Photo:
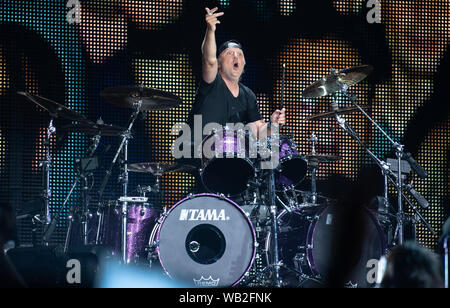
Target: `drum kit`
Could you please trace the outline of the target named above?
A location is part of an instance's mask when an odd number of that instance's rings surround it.
[[[249,141],[253,136],[243,131],[228,131],[226,126],[221,133],[215,132],[204,139],[202,144],[213,144],[214,157],[202,158],[201,168],[188,165],[152,162],[128,163],[128,144],[131,138],[133,126],[142,112],[157,110],[168,110],[180,105],[180,99],[173,94],[140,86],[129,86],[105,89],[100,95],[110,104],[133,110],[128,128],[92,122],[79,113],[57,103],[30,93],[20,93],[47,111],[51,117],[47,138],[47,159],[43,165],[46,207],[43,243],[48,244],[51,235],[76,186],[81,183],[81,202],[71,209],[65,247],[66,253],[74,244],[108,246],[120,259],[123,264],[143,262],[151,268],[160,267],[169,277],[193,287],[266,287],[301,286],[310,281],[318,286],[325,284],[332,254],[333,222],[337,209],[335,201],[319,194],[317,190],[317,170],[321,164],[339,161],[341,157],[316,152],[318,137],[314,134],[310,137],[311,151],[307,156],[300,154],[291,136],[280,135],[276,138],[268,137],[264,145],[277,154],[279,165],[275,168],[263,169],[258,167],[263,158],[250,156],[249,147],[238,146],[241,140]],[[87,159],[79,160],[77,177],[59,212],[51,219],[49,210],[51,159],[49,141],[55,131],[53,124],[54,118],[63,118],[73,123],[64,127],[66,131],[83,133],[93,136]],[[352,286],[370,286],[366,279],[367,261],[380,258],[387,250],[385,231],[380,225],[377,214],[367,209],[364,216],[368,239],[361,248],[358,269],[350,282]],[[346,93],[348,87],[363,80],[373,69],[369,66],[361,66],[333,72],[305,89],[302,96],[312,98],[334,94],[339,91]],[[93,212],[89,200],[88,175],[97,163],[93,157],[102,136],[121,137],[120,145],[105,175],[98,191],[99,201]],[[164,192],[161,187],[162,176],[178,172],[199,174],[208,192],[190,195],[169,208],[163,205]],[[356,111],[366,112],[360,107],[340,108],[334,103],[330,112],[312,116],[304,120],[311,121],[334,116],[343,128],[359,142],[360,140],[341,116]],[[122,194],[117,200],[103,201],[103,193],[120,155]],[[137,187],[138,196],[128,196],[129,173],[144,173],[155,177],[155,185]],[[295,187],[306,180],[309,171],[312,191],[300,191]],[[400,207],[400,215],[393,216],[400,228],[397,233],[402,233],[401,226],[405,219]],[[378,160],[383,167],[385,178],[391,180],[393,174],[383,161]],[[149,203],[149,195],[157,196],[158,202]]]

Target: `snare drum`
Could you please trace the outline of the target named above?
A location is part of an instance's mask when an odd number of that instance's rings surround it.
[[[241,208],[234,202],[222,196],[211,194],[200,194],[191,196],[174,205],[159,226],[157,232],[153,232],[156,237],[149,243],[155,245],[159,260],[166,273],[172,278],[189,286],[198,287],[227,287],[237,285],[253,265],[256,253],[256,240],[255,231],[249,219]]]

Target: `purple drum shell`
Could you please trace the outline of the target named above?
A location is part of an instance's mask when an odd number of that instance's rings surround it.
[[[292,140],[285,136],[280,136],[280,147],[279,152],[280,166],[280,170],[276,175],[275,182],[277,190],[282,190],[283,187],[289,187],[293,185],[296,185],[302,181],[305,177],[307,173],[307,163],[303,156],[301,156],[296,148],[295,144]]]
[[[245,278],[245,274],[250,271],[254,263],[256,255],[256,245],[254,245],[256,242],[256,233],[254,228],[250,220],[247,216],[245,212],[241,209],[239,205],[227,198],[215,194],[203,193],[204,194],[191,195],[180,201],[172,207],[164,218],[159,227],[156,236],[156,240],[155,242],[157,245],[156,251],[158,255],[159,261],[164,270],[170,278],[171,276],[164,264],[164,260],[162,259],[160,249],[160,245],[161,231],[168,218],[174,211],[186,201],[196,198],[211,197],[221,199],[226,201],[240,211],[242,215],[247,222],[252,234],[253,248],[252,256],[248,266],[239,279],[230,286],[234,286],[233,287],[237,285]],[[212,263],[208,266],[214,266]],[[238,232],[238,230],[235,231]]]
[[[145,257],[145,249],[148,244],[152,230],[160,216],[161,210],[143,207],[139,205],[128,206],[127,223],[127,258],[128,262],[135,262],[139,259]],[[122,223],[121,214],[121,206],[111,206],[105,209],[101,231],[101,244],[114,250],[114,254],[119,255],[121,254]]]

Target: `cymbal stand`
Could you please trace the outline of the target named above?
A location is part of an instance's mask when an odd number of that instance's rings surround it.
[[[128,186],[128,146],[129,140],[132,136],[131,131],[136,120],[141,112],[142,100],[139,96],[134,106],[135,110],[131,117],[129,125],[126,131],[122,135],[122,140],[120,145],[113,159],[109,169],[107,171],[100,187],[99,194],[99,205],[102,199],[104,190],[112,172],[112,170],[116,163],[118,159],[120,154],[123,150],[123,172],[121,176],[122,184],[122,196],[127,198]],[[122,218],[121,245],[121,255],[123,264],[128,264],[127,251],[127,224],[128,206],[128,202],[122,202],[122,207],[121,214]]]
[[[51,138],[56,131],[56,129],[53,124],[54,118],[52,115],[47,131],[46,138],[43,143],[45,150],[46,155],[45,160],[41,162],[40,166],[43,168],[43,187],[44,185],[43,197],[45,206],[44,213],[45,218],[44,220],[45,228],[44,235],[49,229],[51,225],[50,203],[50,199],[52,194],[50,184],[50,175],[52,167],[52,159],[50,149]],[[49,243],[49,239],[43,236],[43,245],[48,247]]]
[[[311,187],[312,195],[311,200],[313,204],[317,204],[317,176],[318,162],[314,161],[310,162],[309,166],[308,166],[311,173]],[[316,147],[318,140],[317,136],[313,132],[312,135],[310,139],[308,140],[312,142],[312,152],[311,150],[312,155],[316,155]]]
[[[273,264],[269,265],[274,269],[273,280],[274,286],[278,288],[282,286],[282,282],[280,276],[280,268],[282,263],[279,259],[278,240],[278,223],[276,199],[275,174],[275,169],[272,162],[272,164],[269,169],[268,193],[270,205],[270,210],[272,230],[273,244],[273,255],[274,257]],[[278,158],[279,145],[271,148],[272,155],[275,151]],[[273,133],[272,136],[276,135],[277,136],[275,141],[277,141],[279,142],[279,136],[277,131],[274,135]],[[272,146],[277,143],[275,142],[272,145]]]
[[[89,196],[88,177],[91,174],[86,174],[85,171],[89,166],[92,162],[92,160],[88,160],[88,166],[83,167],[80,165],[78,165],[78,175],[64,201],[55,217],[56,221],[59,218],[68,201],[77,185],[80,180],[82,180],[82,208],[81,215],[83,245],[88,245],[88,221],[91,216],[89,212]],[[72,211],[68,218],[69,220],[68,230],[67,230],[65,243],[64,250],[66,254],[68,251],[72,234],[73,223],[74,219],[74,215],[80,215],[76,206]],[[88,150],[88,158],[92,158],[99,144],[101,139],[101,135],[99,134],[91,138],[92,143]]]
[[[391,171],[388,164],[377,157],[360,138],[344,118],[337,114],[335,116],[336,120],[343,130],[347,132],[351,137],[357,141],[381,169],[387,180],[389,180],[398,191],[397,227],[398,231],[398,246],[403,244],[404,235],[403,228],[406,214],[403,210],[403,205],[402,200],[405,199],[426,227],[434,234],[436,233],[419,212],[417,209],[409,199],[403,192],[404,186],[402,182],[402,166],[401,159],[403,155],[404,146],[399,144],[391,139],[387,134],[356,102],[356,97],[352,97],[347,93],[348,87],[346,84],[341,83],[341,90],[347,98],[349,98],[353,105],[354,105],[378,128],[379,128],[393,145],[397,155],[398,161],[398,176]],[[335,111],[338,106],[334,95],[332,107]],[[385,198],[387,195],[387,186],[385,189]]]

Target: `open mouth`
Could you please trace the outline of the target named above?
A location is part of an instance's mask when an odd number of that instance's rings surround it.
[[[239,69],[239,63],[235,62],[233,65],[234,70],[235,69]]]

